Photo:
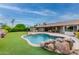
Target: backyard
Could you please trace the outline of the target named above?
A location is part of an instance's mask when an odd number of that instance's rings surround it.
[[[8,33],[5,37],[6,38],[1,38],[0,41],[0,54],[3,55],[1,54],[6,55],[51,55],[55,54],[54,55],[58,53],[51,52],[43,49],[44,48],[37,47],[33,47],[28,44],[27,41],[26,41],[22,39],[21,40],[21,36],[24,34],[28,34],[25,32],[12,32]]]

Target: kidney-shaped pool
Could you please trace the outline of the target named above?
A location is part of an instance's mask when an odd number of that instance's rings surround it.
[[[79,49],[79,39],[75,38],[77,37],[72,37],[67,35],[55,33],[42,33],[36,32],[38,33],[33,33],[26,35],[22,35],[21,38],[25,39],[31,46],[40,47],[40,43],[48,41],[55,40],[58,38],[68,38],[74,41],[73,46],[73,48],[78,49]]]
[[[55,40],[57,38],[62,38],[64,37],[53,36],[46,34],[33,34],[29,35],[23,37],[27,39],[32,43],[35,44],[41,44],[39,43],[47,41],[51,40]]]
[[[54,36],[51,35],[42,33],[43,34],[35,34],[25,35],[21,37],[28,41],[28,43],[29,43],[34,46],[38,46],[39,44],[43,42],[55,40],[57,38],[63,38],[65,37],[56,36],[52,35]]]

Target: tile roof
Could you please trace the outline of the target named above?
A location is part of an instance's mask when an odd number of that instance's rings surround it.
[[[36,27],[47,27],[56,26],[60,26],[73,25],[78,25],[79,24],[79,20],[69,20],[71,21],[66,21],[53,23],[45,24],[46,25],[42,24],[35,26]]]

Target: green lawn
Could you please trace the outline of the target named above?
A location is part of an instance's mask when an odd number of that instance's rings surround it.
[[[22,39],[21,38],[22,35],[27,33],[23,32],[10,32],[12,33],[8,33],[5,37],[6,38],[0,39],[0,52],[1,56],[2,54],[6,55],[4,54],[9,55],[51,55],[56,54],[58,53],[50,52],[39,47],[33,47],[28,44],[27,41],[26,41]]]

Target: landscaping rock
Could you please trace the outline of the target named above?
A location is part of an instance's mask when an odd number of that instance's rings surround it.
[[[55,41],[55,52],[60,53],[61,53],[62,46],[60,41],[56,40],[58,41]]]
[[[55,44],[51,43],[49,45],[48,43],[48,48],[52,51],[54,51],[55,47],[54,49],[54,45]]]
[[[65,41],[64,40],[61,44],[61,51],[60,49],[61,53],[66,54],[70,54],[70,47],[69,42]]]
[[[73,45],[74,42],[73,41],[65,38],[66,39],[58,39],[52,42],[47,42],[42,44],[42,46],[46,48],[46,49],[50,51],[54,51],[58,53],[67,54],[79,54],[79,50],[74,50],[72,53],[73,47],[72,49]]]
[[[69,55],[79,55],[79,49],[76,50],[76,49]]]

